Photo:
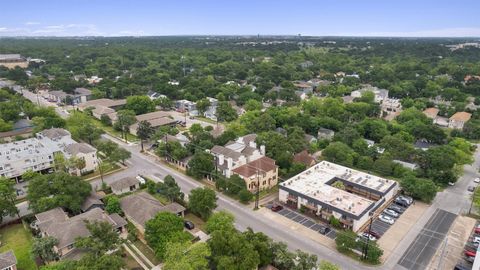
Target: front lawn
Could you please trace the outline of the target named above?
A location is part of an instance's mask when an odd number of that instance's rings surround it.
[[[23,227],[23,224],[14,224],[0,229],[0,239],[1,243],[0,248],[0,252],[5,252],[9,250],[13,250],[18,261],[17,268],[24,270],[33,270],[38,268],[32,258],[31,251],[33,240],[31,233]]]

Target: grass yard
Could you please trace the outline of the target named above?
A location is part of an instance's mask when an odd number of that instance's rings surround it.
[[[124,253],[126,256],[122,258],[122,259],[125,264],[126,269],[134,269],[139,268],[141,267],[135,259],[126,251],[124,251]]]
[[[14,224],[0,229],[0,239],[1,243],[0,248],[0,252],[4,252],[9,250],[13,250],[18,261],[17,268],[24,270],[31,270],[38,269],[31,255],[31,250],[33,239],[31,233],[23,227],[23,224]]]
[[[121,167],[116,164],[105,161],[104,164],[104,173],[103,171],[104,176],[110,172],[114,171],[120,168]],[[90,179],[95,178],[100,176],[100,172],[98,169],[93,172],[82,176],[80,177],[83,179]]]
[[[89,118],[91,118],[94,125],[99,128],[103,130],[107,133],[113,136],[118,138],[122,138],[121,132],[116,130],[111,126],[105,125],[99,120],[93,117],[93,116]],[[135,136],[131,134],[128,134],[127,139],[132,142],[139,141],[139,139]],[[82,112],[75,112],[78,113],[84,113]]]
[[[139,239],[132,243],[155,265],[157,265],[161,263],[161,262],[155,255],[154,251],[147,245],[141,241]]]

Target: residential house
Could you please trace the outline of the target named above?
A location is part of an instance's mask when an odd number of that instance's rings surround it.
[[[75,240],[79,237],[87,237],[91,235],[86,226],[86,222],[108,222],[117,232],[121,233],[126,232],[127,221],[115,213],[109,215],[99,208],[94,208],[91,210],[81,214],[71,217],[70,217],[62,209],[58,207],[35,215],[36,219],[34,223],[34,227],[39,230],[42,237],[50,236],[56,239],[58,243],[53,247],[57,254],[61,257],[65,256],[77,249],[74,246]]]
[[[466,122],[468,122],[471,118],[471,113],[463,112],[457,112],[449,118],[448,128],[458,129],[462,130]]]
[[[52,102],[61,103],[67,103],[76,105],[79,104],[87,102],[91,97],[92,93],[89,89],[83,88],[77,88],[73,90],[73,94],[69,94],[64,92],[64,91],[59,90],[55,91],[48,91],[47,95],[47,99]]]
[[[419,168],[418,164],[414,163],[411,163],[399,160],[391,160],[395,163],[399,164],[405,168],[412,170],[415,170]]]
[[[400,99],[391,98],[388,98],[384,99],[380,106],[381,111],[384,118],[388,120],[392,120],[402,112],[402,106],[400,100]]]
[[[256,137],[256,134],[251,134],[238,138],[237,140],[228,142],[225,147],[216,145],[209,151],[215,158],[217,170],[221,172],[223,176],[230,177],[232,174],[232,170],[240,166],[257,159],[265,155],[265,146],[261,145],[259,150],[255,141]]]
[[[117,179],[114,181],[110,183],[110,185],[111,189],[114,194],[119,195],[129,192],[135,191],[135,190],[139,189],[140,185],[140,181],[134,177],[124,177],[126,178]]]
[[[9,251],[1,253],[0,254],[0,270],[17,270],[16,263],[17,265],[17,259],[12,250],[9,250]]]
[[[342,99],[345,104],[353,103],[354,99],[354,97],[350,95],[346,95],[348,96],[343,96]]]
[[[294,155],[293,160],[294,163],[300,163],[305,165],[307,167],[305,168],[309,168],[317,163],[314,157],[309,154],[307,150],[304,150]]]
[[[92,85],[94,85],[100,83],[103,79],[103,78],[96,76],[91,76],[90,78],[86,78],[87,82]]]
[[[159,93],[152,90],[151,90],[147,92],[147,96],[152,100],[154,100],[162,98],[167,98],[167,96],[162,94],[159,94]]]
[[[314,138],[316,137],[309,134],[305,134],[304,137],[305,141],[309,144],[312,144],[317,142],[317,138]]]
[[[162,139],[158,140],[158,142],[163,142],[161,143],[170,142],[178,142],[183,146],[185,147],[190,141],[187,136],[184,135],[180,133],[174,136],[168,134],[164,135]]]
[[[381,103],[388,98],[388,95],[389,91],[385,89],[380,89],[377,87],[373,87],[369,85],[366,85],[366,86],[360,89],[353,91],[352,90],[351,96],[354,98],[361,98],[365,92],[372,92],[374,95],[374,102],[379,103]]]
[[[247,163],[232,170],[233,174],[237,174],[245,181],[247,188],[251,192],[256,192],[257,189],[262,190],[269,189],[277,185],[278,177],[278,167],[275,163],[275,160],[265,156]]]
[[[317,134],[317,138],[320,140],[324,139],[328,140],[332,140],[334,136],[335,132],[333,130],[325,128],[320,127],[318,130]]]
[[[198,112],[196,109],[196,103],[193,102],[188,100],[177,100],[175,103],[175,107],[177,111],[181,112],[185,112],[194,113],[196,110],[198,114]]]
[[[11,131],[4,132],[0,132],[0,139],[1,139],[6,142],[10,142],[20,137],[23,138],[30,137],[33,133],[33,122],[27,119],[21,119],[19,120],[13,124],[13,127]]]
[[[120,199],[120,204],[126,218],[135,225],[135,226],[139,231],[142,237],[143,237],[145,230],[145,226],[146,222],[155,217],[158,213],[163,212],[169,212],[183,217],[184,215],[185,208],[177,203],[172,203],[168,205],[163,205],[156,199],[151,195],[146,192],[140,192],[133,194],[129,195]]]
[[[313,62],[311,61],[305,61],[299,64],[301,68],[305,69],[310,67],[313,66]]]
[[[438,115],[439,111],[439,109],[434,107],[430,107],[432,108],[428,108],[423,111],[424,114],[429,118],[435,120]]]
[[[433,144],[424,139],[419,139],[421,140],[417,140],[414,144],[414,146],[417,150],[418,149],[425,151],[434,146],[436,145],[434,144]]]
[[[88,144],[84,143],[74,143],[69,145],[65,146],[65,154],[67,154],[67,157],[74,157],[78,159],[83,159],[85,162],[85,166],[82,168],[75,168],[71,169],[70,173],[74,173],[78,175],[83,175],[94,171],[97,167],[98,163],[97,154],[97,150],[93,147]]]
[[[178,122],[172,118],[167,112],[161,111],[154,111],[156,112],[145,113],[147,114],[137,115],[136,118],[137,122],[129,127],[129,130],[131,134],[136,135],[137,133],[138,126],[140,122],[145,121],[149,122],[151,126],[151,128],[156,129],[162,126],[175,126]]]
[[[204,113],[204,115],[205,117],[214,121],[217,121],[216,111],[218,104],[218,100],[214,98],[208,97],[206,98],[210,101],[210,105]]]
[[[101,200],[103,197],[96,193],[92,192],[85,200],[82,204],[81,207],[81,211],[83,212],[87,212],[95,208],[104,209],[104,204],[102,200]]]
[[[126,103],[126,99],[123,99],[115,100],[104,98],[100,98],[102,99],[89,100],[86,102],[82,103],[78,105],[78,109],[83,112],[86,108],[93,107],[91,108],[96,108],[99,106],[101,106],[113,109],[113,110],[117,110],[123,107]]]

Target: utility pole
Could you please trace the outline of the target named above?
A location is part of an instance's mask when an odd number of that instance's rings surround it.
[[[168,151],[168,145],[167,138],[167,134],[164,135],[165,147],[166,154],[165,156],[165,160],[168,161],[168,154],[169,156]]]
[[[258,210],[259,208],[259,195],[260,189],[259,187],[260,183],[259,172],[257,168],[256,172],[257,180],[257,187],[256,194],[255,205],[254,210]]]
[[[368,236],[366,240],[366,244],[364,248],[364,260],[367,259],[368,252],[368,248],[370,237],[371,228],[373,221],[373,213],[371,212],[369,213],[370,217],[370,220],[368,232]]]

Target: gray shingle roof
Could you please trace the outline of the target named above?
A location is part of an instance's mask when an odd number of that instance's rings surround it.
[[[85,143],[76,143],[65,146],[65,150],[70,154],[73,155],[77,155],[78,153],[82,153],[86,154],[88,153],[95,152],[96,150],[96,149],[89,145]]]
[[[144,226],[147,221],[155,217],[157,213],[166,211],[177,214],[185,209],[184,207],[175,203],[170,204],[166,206],[163,205],[151,195],[145,192],[141,192],[121,198],[120,202],[123,212],[128,216],[136,223]]]
[[[113,191],[114,190],[121,190],[140,183],[135,177],[126,177],[124,178],[118,179],[111,183],[110,185]]]
[[[211,149],[211,153],[218,155],[222,154],[223,155],[228,158],[229,157],[233,159],[234,160],[238,160],[238,159],[242,154],[231,149],[221,146],[216,145]]]
[[[17,260],[12,250],[2,253],[0,253],[0,269],[3,269],[16,264],[17,262]]]
[[[46,137],[47,137],[53,140],[59,138],[70,135],[70,134],[67,130],[59,128],[50,128],[52,129],[47,129],[42,131],[41,134]]]

